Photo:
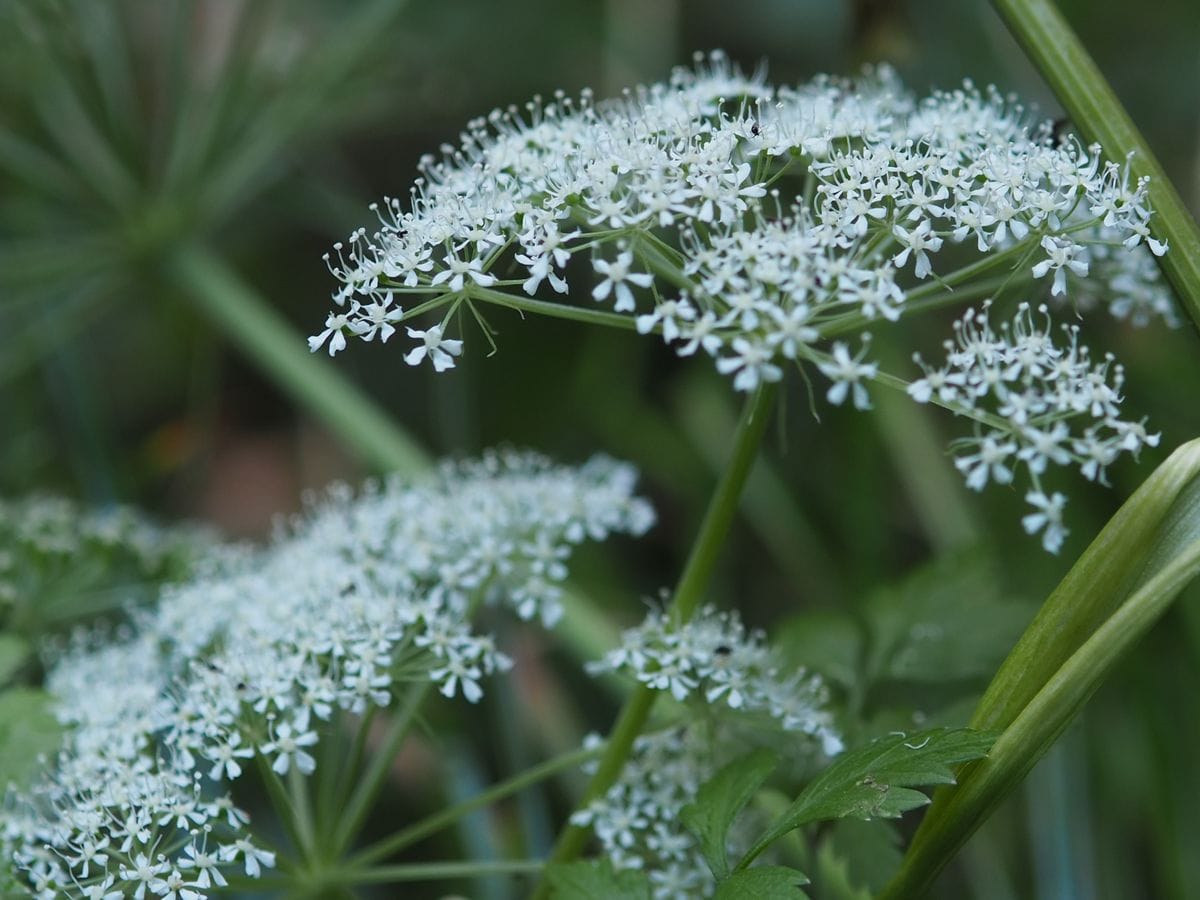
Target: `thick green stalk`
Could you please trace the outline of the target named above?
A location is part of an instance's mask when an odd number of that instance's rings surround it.
[[[679,623],[687,622],[697,609],[731,525],[742,490],[758,452],[777,390],[775,384],[763,384],[747,402],[735,434],[733,451],[728,465],[716,487],[666,614]],[[580,802],[580,808],[606,792],[618,778],[637,738],[643,729],[657,695],[655,691],[640,685],[627,701],[615,724],[597,768]],[[587,840],[588,829],[571,824],[561,833],[548,862],[566,862],[578,856]],[[535,898],[547,898],[549,886],[544,878],[534,893]]]
[[[428,457],[415,442],[349,380],[324,359],[309,352],[302,337],[219,258],[199,246],[180,250],[169,263],[168,273],[187,296],[216,326],[280,386],[320,419],[371,467],[382,472],[415,472],[428,468]]]
[[[906,855],[901,870],[879,900],[896,900],[920,896],[959,848],[1049,748],[1130,647],[1155,623],[1186,583],[1200,573],[1200,439],[1183,446],[1161,465],[1111,520],[1055,590],[995,676],[969,724],[975,729],[1005,729],[986,759],[963,768],[957,785],[938,792]]]
[[[985,821],[1000,800],[1016,787],[1059,737],[1092,694],[1135,642],[1145,635],[1186,585],[1200,573],[1200,542],[1196,543],[1131,597],[1066,662],[1002,734],[985,759],[971,767],[969,776],[950,794],[941,811],[937,829],[927,833],[918,853],[908,856],[902,871],[878,900],[897,900],[920,896],[966,840]]]
[[[1051,0],[992,0],[995,7],[1028,56],[1035,63],[1086,140],[1099,142],[1109,157],[1119,161],[1131,153],[1130,165],[1135,177],[1150,177],[1149,194],[1154,213],[1149,225],[1154,234],[1170,243],[1170,249],[1158,262],[1192,320],[1200,329],[1200,229],[1109,84]]]

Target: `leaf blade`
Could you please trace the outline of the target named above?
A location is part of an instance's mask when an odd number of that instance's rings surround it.
[[[609,860],[585,860],[566,863],[554,863],[546,867],[545,873],[552,900],[650,900],[650,882],[644,872],[632,870],[615,871]]]
[[[720,883],[714,896],[714,900],[806,900],[807,896],[800,886],[809,883],[809,879],[798,870],[783,866],[761,866],[738,871]]]
[[[803,790],[790,807],[781,814],[738,863],[737,869],[743,869],[770,844],[783,835],[806,824],[850,816],[860,818],[894,818],[909,810],[929,803],[928,796],[912,787],[955,782],[952,766],[984,757],[994,742],[996,734],[965,729],[936,728],[913,735],[892,734],[843,755]]]
[[[681,821],[696,837],[700,844],[700,848],[714,876],[720,881],[730,875],[727,854],[727,835],[734,819],[778,764],[780,759],[771,751],[759,749],[737,759],[725,766],[701,786],[694,801],[683,808],[680,814]]]

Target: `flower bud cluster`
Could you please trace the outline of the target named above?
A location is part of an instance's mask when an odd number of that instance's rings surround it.
[[[908,393],[919,403],[935,402],[976,420],[975,434],[955,441],[955,463],[971,489],[982,490],[988,483],[1011,484],[1018,466],[1028,472],[1032,485],[1025,498],[1036,510],[1022,520],[1030,534],[1041,532],[1044,549],[1056,553],[1067,533],[1061,519],[1066,497],[1058,492],[1047,496],[1040,482],[1049,465],[1077,466],[1088,480],[1105,482],[1105,469],[1124,451],[1136,456],[1143,446],[1157,446],[1159,435],[1147,433],[1144,421],[1132,422],[1119,418],[1123,369],[1110,355],[1094,361],[1087,347],[1079,343],[1078,325],[1063,325],[1063,340],[1056,342],[1048,311],[1043,305],[1035,312],[1024,303],[1013,320],[993,330],[987,309],[970,311],[955,324],[956,339],[946,342],[946,364],[936,368],[915,357],[926,375],[909,386]]]
[[[736,613],[705,608],[693,621],[677,627],[663,614],[651,613],[641,625],[625,632],[620,645],[588,668],[592,673],[621,672],[630,674],[647,687],[670,694],[675,700],[703,710],[683,727],[639,737],[619,779],[608,791],[573,816],[573,823],[591,827],[605,853],[616,867],[645,869],[658,897],[707,896],[713,887],[696,842],[680,821],[680,811],[718,769],[757,742],[785,739],[791,756],[797,753],[796,735],[806,736],[808,749],[831,757],[843,749],[829,709],[826,687],[820,677],[804,670],[788,671],[765,642],[762,633],[747,630]]]
[[[204,577],[166,589],[160,603],[111,636],[81,635],[54,658],[46,681],[68,734],[51,773],[12,809],[3,836],[37,897],[206,897],[234,865],[253,877],[274,858],[251,838],[231,792],[246,768],[257,764],[270,777],[314,772],[319,734],[340,710],[356,714],[388,704],[404,683],[434,682],[445,696],[479,700],[484,677],[511,665],[489,636],[471,631],[470,613],[479,603],[506,602],[524,618],[555,619],[558,591],[573,546],[617,532],[642,533],[654,518],[647,504],[633,495],[634,471],[602,457],[577,468],[556,467],[537,456],[507,452],[441,468],[435,476],[416,482],[391,481],[360,493],[336,488],[290,525],[264,551],[228,557]]]

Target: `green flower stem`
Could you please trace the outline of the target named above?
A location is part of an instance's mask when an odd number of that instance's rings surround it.
[[[748,399],[736,432],[730,461],[716,487],[666,614],[679,623],[687,622],[697,609],[731,525],[742,490],[758,452],[777,390],[777,384],[764,384]],[[579,803],[580,808],[606,792],[618,778],[638,736],[642,731],[658,693],[640,685],[626,702],[617,719],[597,768]],[[550,856],[550,863],[567,862],[578,856],[587,840],[588,829],[570,824],[561,834]],[[544,879],[534,892],[534,898],[547,898],[549,886]]]
[[[634,330],[636,326],[635,320],[632,316],[538,300],[523,296],[472,285],[465,290],[468,297],[519,311],[590,324],[614,327],[625,330]]]
[[[377,707],[370,705],[360,719],[352,741],[348,744],[340,725],[335,725],[340,745],[336,761],[331,760],[322,777],[319,794],[320,824],[322,828],[322,846],[328,859],[335,859],[330,853],[333,846],[333,837],[339,822],[338,811],[348,799],[355,783],[354,779],[361,769],[369,736],[378,711]]]
[[[372,845],[350,858],[346,867],[353,869],[364,867],[389,856],[452,824],[467,815],[529,787],[565,770],[571,769],[596,756],[602,751],[600,747],[574,750],[541,763],[487,789],[469,799],[443,809]]]
[[[328,873],[324,879],[326,883],[340,885],[378,883],[390,883],[462,879],[486,875],[514,875],[538,873],[545,864],[540,860],[491,860],[487,861],[452,861],[406,864],[360,869],[346,869]]]
[[[217,257],[201,247],[194,246],[177,252],[168,265],[169,275],[195,305],[280,386],[319,418],[372,468],[382,471],[416,472],[429,467],[425,452],[357,387],[326,361],[308,351],[303,338],[256,293]]]
[[[287,785],[295,820],[296,833],[301,843],[302,851],[306,858],[313,859],[318,849],[311,802],[308,791],[308,781],[296,765],[292,765],[287,773],[288,779]]]
[[[255,754],[255,760],[269,797],[276,813],[283,825],[290,841],[302,861],[308,861],[310,848],[305,842],[292,800],[280,777],[271,766],[266,756],[260,754]]]
[[[1119,161],[1131,153],[1130,166],[1136,177],[1149,177],[1149,198],[1155,213],[1149,222],[1153,234],[1170,243],[1170,249],[1158,262],[1193,322],[1200,328],[1200,229],[1104,76],[1051,0],[993,0],[994,6],[1025,51],[1044,76],[1086,140],[1099,142],[1110,157]]]
[[[328,856],[335,859],[341,856],[360,828],[384,783],[401,745],[418,715],[420,707],[433,686],[433,681],[425,681],[413,685],[408,691],[402,708],[397,711],[378,747],[373,748],[370,765],[356,787],[338,821]]]
[[[917,299],[909,299],[904,302],[901,312],[902,317],[907,318],[923,313],[954,306],[963,305],[977,300],[991,298],[1014,284],[1026,284],[1031,280],[1027,278],[1018,281],[1009,275],[978,280],[958,290],[947,288],[930,293],[924,293]],[[859,332],[881,321],[878,316],[869,317],[861,313],[849,313],[830,320],[816,328],[823,339]]]

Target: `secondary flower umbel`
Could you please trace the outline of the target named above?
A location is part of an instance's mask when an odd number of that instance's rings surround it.
[[[694,836],[682,825],[680,812],[718,768],[757,742],[784,742],[792,755],[836,755],[843,747],[827,705],[827,690],[821,677],[803,670],[788,670],[765,642],[763,634],[746,630],[737,614],[706,608],[692,621],[678,628],[663,614],[652,612],[640,626],[625,631],[620,645],[588,669],[594,673],[617,672],[629,674],[648,687],[702,710],[686,726],[639,737],[619,780],[601,796],[571,817],[574,823],[589,826],[615,867],[643,869],[651,881],[656,899],[711,896],[714,886]],[[730,838],[736,843],[740,832],[735,827]]]
[[[531,454],[497,453],[471,463],[444,466],[433,478],[371,486],[358,495],[336,488],[262,551],[222,552],[200,577],[167,590],[157,608],[136,615],[134,625],[111,635],[83,635],[50,664],[47,683],[69,732],[53,768],[31,792],[7,809],[0,839],[22,870],[35,897],[186,897],[197,900],[235,871],[255,878],[276,859],[247,829],[248,817],[234,802],[233,790],[246,769],[257,766],[266,778],[312,773],[318,765],[314,747],[339,711],[360,715],[389,704],[405,683],[435,683],[443,695],[479,701],[487,676],[510,665],[490,635],[474,632],[470,613],[482,603],[507,603],[523,618],[553,622],[571,548],[614,532],[641,533],[653,522],[650,508],[632,493],[635,474],[629,467],[600,456],[579,468],[556,467]]]

